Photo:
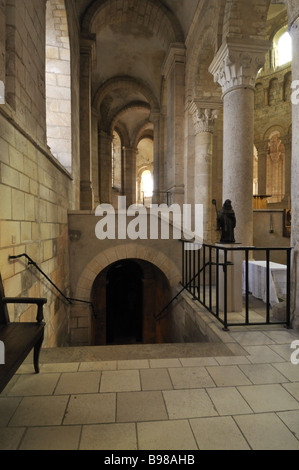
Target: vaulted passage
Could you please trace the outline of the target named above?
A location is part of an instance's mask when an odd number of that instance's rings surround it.
[[[96,312],[96,317],[93,321],[91,332],[91,344],[97,345],[114,344],[147,344],[162,343],[171,340],[169,321],[167,316],[158,322],[154,319],[168,303],[171,297],[169,283],[164,274],[154,264],[138,259],[127,259],[118,261],[109,266],[98,275],[94,282],[92,290],[92,299]]]

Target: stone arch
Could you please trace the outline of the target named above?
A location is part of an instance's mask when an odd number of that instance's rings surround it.
[[[101,104],[106,96],[110,93],[119,88],[126,88],[128,94],[131,90],[133,92],[142,94],[149,104],[152,111],[153,110],[159,110],[159,105],[158,101],[148,85],[132,77],[125,76],[119,77],[112,78],[106,81],[97,91],[93,99],[93,106],[99,111]]]
[[[112,119],[111,118],[111,123],[109,124],[110,128],[110,132],[112,132],[117,122],[118,122],[122,115],[123,115],[128,111],[136,110],[140,109],[151,112],[150,111],[150,107],[147,103],[141,102],[133,102],[129,104],[116,111]]]
[[[281,125],[277,124],[277,125],[272,126],[266,130],[267,131],[264,134],[263,139],[266,143],[269,139],[270,135],[274,133],[275,132],[279,132],[282,136],[286,134],[286,129]]]
[[[154,34],[159,37],[164,45],[169,45],[176,42],[184,42],[184,34],[179,22],[175,15],[161,2],[157,0],[134,0],[129,3],[125,0],[121,0],[117,2],[112,2],[109,0],[96,0],[89,6],[84,15],[81,22],[81,28],[83,32],[98,32],[106,26],[112,24],[126,22],[135,22],[148,29]]]
[[[133,243],[128,243],[104,250],[100,253],[91,261],[87,265],[82,272],[78,280],[76,290],[76,297],[89,302],[93,283],[98,274],[113,263],[122,259],[139,259],[150,262],[162,271],[162,272],[168,280],[171,288],[175,288],[179,284],[181,277],[180,270],[172,260],[165,254],[151,247]]]

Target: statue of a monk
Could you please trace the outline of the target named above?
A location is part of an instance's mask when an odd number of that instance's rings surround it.
[[[236,226],[236,217],[230,200],[226,200],[223,205],[222,209],[220,211],[217,216],[217,229],[221,231],[221,238],[220,243],[235,243],[234,230]]]

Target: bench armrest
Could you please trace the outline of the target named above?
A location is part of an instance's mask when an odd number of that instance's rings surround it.
[[[5,297],[0,300],[1,303],[8,304],[14,304],[12,303],[21,304],[36,304],[38,308],[37,311],[37,315],[36,319],[38,323],[40,323],[44,320],[43,313],[43,305],[48,302],[46,298],[34,298],[20,297],[16,298],[12,297]]]

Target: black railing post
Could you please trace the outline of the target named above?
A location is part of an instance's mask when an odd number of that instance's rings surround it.
[[[185,247],[184,242],[181,243],[182,247],[182,285],[185,285]]]
[[[201,272],[201,250],[198,250],[198,272],[197,285],[198,293],[197,291],[198,300],[201,301],[201,289],[200,291],[201,283],[201,278],[200,280]]]
[[[219,316],[219,247],[216,247],[216,313],[217,319]]]
[[[227,251],[228,250],[224,249],[224,264],[223,268],[224,272],[224,328],[225,330],[229,329],[227,327]]]
[[[206,303],[206,282],[205,269],[204,267],[203,273],[203,300],[204,306]],[[205,247],[205,245],[203,245],[203,266],[205,266],[206,262]]]
[[[268,249],[266,249],[266,323],[268,324],[270,321],[270,250]]]
[[[245,323],[248,324],[249,324],[249,251],[247,248],[245,251],[245,309],[246,307],[245,314]]]
[[[209,246],[209,309],[211,312],[212,308],[212,248],[213,247]]]
[[[290,307],[291,287],[291,249],[287,249],[287,275],[286,304],[286,324],[287,328],[290,328],[290,313],[291,307]]]

